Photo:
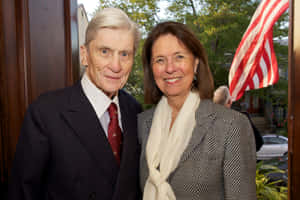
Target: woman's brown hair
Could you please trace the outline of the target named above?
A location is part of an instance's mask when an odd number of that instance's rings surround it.
[[[161,23],[155,26],[149,34],[144,44],[143,48],[142,57],[144,72],[144,97],[145,103],[150,104],[157,104],[163,94],[157,86],[154,79],[153,75],[152,64],[152,48],[154,43],[160,36],[170,34],[174,36],[191,51],[194,56],[199,59],[199,64],[197,68],[196,76],[196,80],[194,80],[194,87],[199,93],[201,99],[213,99],[214,87],[213,79],[208,63],[207,55],[203,46],[197,38],[194,33],[189,30],[187,26],[181,23],[169,21]]]

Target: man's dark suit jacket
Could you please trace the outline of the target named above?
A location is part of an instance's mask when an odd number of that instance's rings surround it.
[[[248,117],[250,123],[253,130],[253,131],[255,137],[256,147],[256,151],[259,151],[262,146],[264,143],[263,139],[259,131],[255,126],[252,121],[250,115],[249,116],[248,112],[247,112],[242,111],[240,112],[247,116],[247,119]]]
[[[140,197],[138,182],[139,166],[138,168],[140,149],[137,138],[137,113],[141,112],[141,106],[130,95],[123,91],[119,90],[119,101],[122,119],[123,135],[123,143],[120,168],[117,164],[106,136],[93,108],[84,94],[80,83],[71,87],[41,95],[28,109],[25,117],[16,151],[15,158],[12,169],[11,182],[9,188],[9,199],[16,200],[41,200],[45,199],[64,200],[98,199],[105,200],[134,200]]]

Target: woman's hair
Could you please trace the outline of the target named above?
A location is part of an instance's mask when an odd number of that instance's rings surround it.
[[[213,99],[214,86],[213,79],[208,63],[207,55],[203,46],[192,31],[189,30],[187,26],[181,23],[169,21],[161,23],[155,26],[149,34],[144,44],[142,55],[143,66],[144,70],[144,97],[145,103],[150,104],[156,104],[160,99],[163,94],[157,86],[154,79],[152,67],[152,49],[153,45],[157,39],[161,36],[165,35],[170,34],[176,37],[179,41],[181,43],[197,58],[199,59],[199,62],[196,73],[196,79],[193,83],[194,88],[198,91],[201,99]]]
[[[87,28],[86,31],[85,42],[85,46],[89,46],[88,45],[96,36],[98,30],[102,28],[117,29],[125,29],[131,31],[133,35],[134,39],[134,50],[136,50],[137,49],[140,38],[140,33],[137,24],[132,21],[127,15],[126,13],[121,10],[117,8],[105,8],[96,14],[89,23]]]

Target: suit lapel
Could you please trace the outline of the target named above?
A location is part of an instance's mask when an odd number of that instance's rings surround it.
[[[189,156],[197,146],[201,144],[205,135],[208,134],[209,130],[211,130],[215,117],[216,117],[214,112],[212,110],[212,102],[208,100],[201,100],[200,103],[199,107],[196,112],[195,116],[196,120],[196,124],[192,134],[192,136],[187,147],[183,153],[179,162],[178,166],[183,162],[187,160]]]
[[[128,105],[128,100],[124,94],[120,91],[119,96],[119,101],[121,114],[121,118],[123,130],[123,142],[121,159],[121,163],[119,177],[119,179],[123,179],[120,176],[125,175],[127,170],[130,170],[127,168],[133,164],[134,163],[127,163],[132,161],[132,157],[136,156],[137,152],[138,145],[137,138],[137,120],[136,111],[130,110],[129,106]]]
[[[92,106],[83,92],[80,82],[75,87],[73,92],[70,97],[70,101],[69,107],[61,114],[65,119],[70,127],[72,128],[79,139],[93,158],[98,166],[105,171],[109,171],[109,174],[117,175],[118,167],[110,146],[106,136],[102,127]],[[113,170],[117,173],[112,173]]]
[[[137,130],[137,120],[136,111],[130,110],[128,103],[128,98],[119,90],[119,102],[121,114],[121,118],[123,130],[123,143],[122,148],[121,163],[114,194],[112,199],[117,199],[121,198],[119,195],[124,193],[127,187],[126,184],[128,182],[129,174],[133,172],[138,174],[138,167],[137,169],[138,161],[138,153]]]
[[[135,113],[132,113],[132,111],[130,111],[128,106],[126,104],[126,100],[122,94],[120,94],[119,99],[121,115],[123,131],[123,137],[122,156],[121,160],[128,160],[127,157],[132,155],[132,153],[134,153],[136,145],[137,136],[136,134],[137,130],[136,117]]]

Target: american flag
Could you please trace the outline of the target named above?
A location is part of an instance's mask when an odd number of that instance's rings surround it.
[[[256,89],[269,86],[276,83],[279,79],[277,62],[273,46],[273,25],[289,6],[289,0],[262,0],[260,4],[255,12],[247,29],[243,36],[235,55],[229,73],[229,87],[233,102],[242,97],[246,90]]]

